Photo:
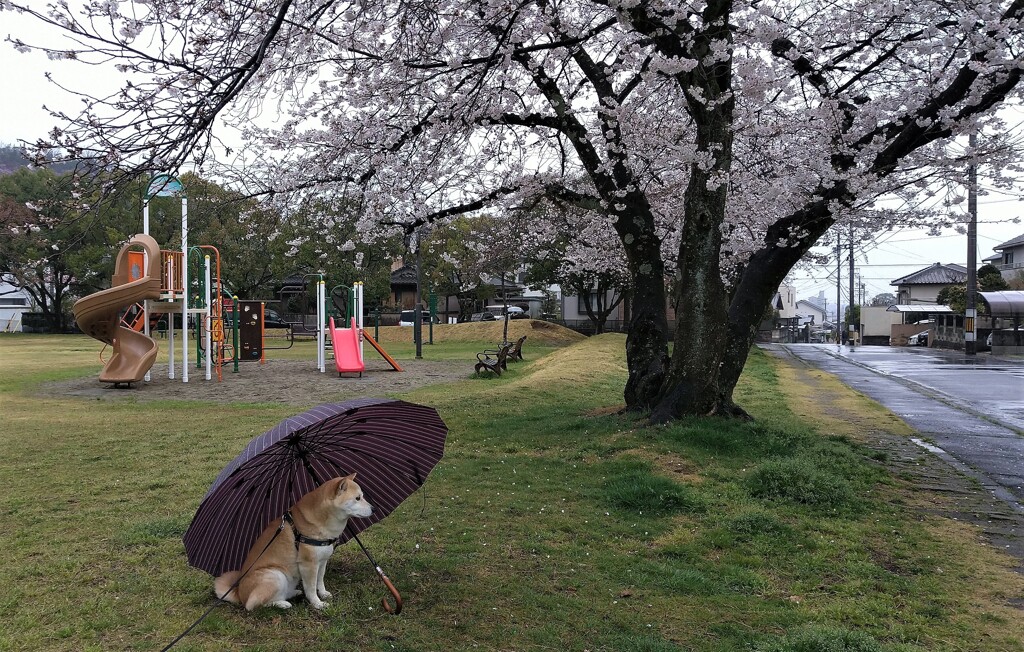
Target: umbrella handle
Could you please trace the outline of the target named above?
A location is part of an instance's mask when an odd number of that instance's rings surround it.
[[[392,607],[388,602],[386,597],[381,600],[383,609],[388,613],[394,615],[400,615],[402,608],[402,598],[400,594],[393,584],[380,567],[377,567],[376,569],[380,577],[390,592],[394,599],[396,607]]]

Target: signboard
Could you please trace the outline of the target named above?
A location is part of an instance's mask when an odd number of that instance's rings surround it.
[[[147,198],[155,196],[176,196],[184,194],[184,188],[181,182],[175,176],[168,174],[158,174],[153,177],[147,189]]]

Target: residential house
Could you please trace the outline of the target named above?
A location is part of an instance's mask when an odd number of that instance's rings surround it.
[[[391,304],[397,309],[402,310],[414,309],[416,302],[417,272],[415,264],[404,264],[400,261],[396,261],[393,265],[390,277],[390,283],[391,293],[389,298]]]
[[[821,326],[827,323],[828,319],[826,309],[823,302],[819,303],[815,298],[798,300],[795,304],[795,311],[800,319],[799,324],[802,326],[809,324],[813,326]]]
[[[965,266],[936,263],[890,282],[890,285],[896,286],[897,303],[886,309],[894,313],[899,313],[902,323],[893,323],[890,332],[890,344],[899,346],[906,345],[911,336],[923,331],[922,328],[927,325],[929,346],[936,346],[936,328],[943,329],[947,324],[954,330],[962,316],[952,315],[949,306],[937,304],[937,297],[943,289],[952,285],[966,283],[968,270]]]
[[[591,322],[586,310],[586,306],[583,296],[579,295],[563,294],[560,299],[561,315],[562,321],[569,327],[584,327]],[[606,321],[606,330],[613,331],[625,331],[626,306],[624,298],[609,314]],[[604,295],[603,305],[612,305],[620,296],[620,292],[616,289],[608,289]],[[589,298],[592,306],[596,308],[598,297],[596,289],[591,293]]]
[[[1004,279],[1008,281],[1019,279],[1024,280],[1024,233],[993,248],[997,255],[985,259],[986,262],[992,262],[1000,271]],[[997,256],[997,260],[991,260]]]
[[[935,263],[935,264],[894,280],[889,283],[896,287],[897,305],[911,305],[936,304],[937,296],[942,289],[951,285],[965,283],[967,278],[967,269],[961,265]]]
[[[539,317],[543,293],[534,293],[516,278],[509,276],[503,278],[484,275],[480,280],[481,284],[493,286],[495,292],[493,296],[479,301],[479,310],[488,305],[499,305],[506,301],[511,305],[528,306],[531,316]],[[397,310],[414,310],[416,303],[417,275],[415,263],[405,263],[400,259],[393,262],[390,280],[390,293],[388,304]],[[443,323],[451,322],[460,316],[460,307],[457,296],[437,296],[436,310],[438,319]],[[429,289],[421,278],[421,288],[424,298],[428,295]],[[424,310],[429,308],[424,299],[421,306]]]
[[[791,319],[798,316],[797,302],[796,297],[796,291],[794,287],[784,282],[779,287],[773,299],[773,305],[779,312],[780,319]]]

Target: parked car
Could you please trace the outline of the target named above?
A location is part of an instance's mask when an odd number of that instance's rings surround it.
[[[287,328],[291,325],[283,319],[275,310],[264,308],[264,323],[263,321],[264,328]]]
[[[398,326],[413,326],[415,323],[415,310],[403,310],[400,314]],[[431,319],[429,311],[421,311],[421,324],[430,324]],[[437,323],[436,318],[434,323]]]
[[[908,346],[928,346],[928,339],[929,331],[926,330],[913,335],[908,338]]]
[[[486,306],[487,310],[498,319],[503,319],[506,310],[510,319],[522,319],[529,318],[529,313],[520,306],[510,305],[506,307],[499,305],[495,305],[491,306]]]
[[[496,317],[490,312],[486,312],[473,313],[470,318],[470,322],[481,321],[495,321]]]

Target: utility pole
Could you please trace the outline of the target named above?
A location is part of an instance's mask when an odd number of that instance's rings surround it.
[[[968,209],[969,215],[968,234],[966,306],[964,326],[965,344],[965,353],[970,356],[976,355],[977,350],[976,335],[976,318],[977,266],[976,261],[977,239],[977,167],[972,161],[968,171]],[[972,133],[969,137],[969,145],[973,156],[973,151],[976,145],[976,136]]]
[[[422,262],[420,236],[420,232],[417,228],[416,235],[416,292],[414,308],[414,336],[416,348],[415,359],[422,359],[422,320],[421,297],[421,272]]]
[[[842,336],[844,328],[844,321],[841,312],[841,273],[842,269],[841,260],[842,246],[837,233],[836,255],[837,253],[837,291],[836,314],[837,345],[842,345]]]
[[[851,349],[854,345],[853,331],[850,327],[855,325],[854,316],[854,305],[856,301],[854,271],[854,246],[853,227],[851,223],[849,233],[849,299],[850,303],[849,307],[848,334],[848,339]],[[857,329],[859,332],[859,325]]]

